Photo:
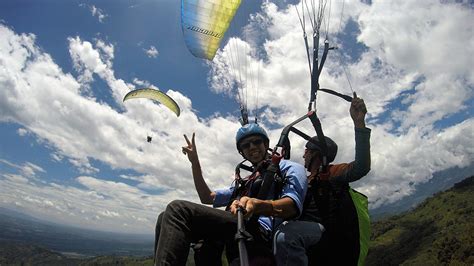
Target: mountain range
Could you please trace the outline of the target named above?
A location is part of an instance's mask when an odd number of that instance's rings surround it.
[[[86,257],[104,255],[144,256],[153,254],[154,234],[146,235],[122,234],[82,229],[78,228],[61,225],[37,219],[28,215],[0,207],[0,241],[4,243],[20,243],[33,244],[47,249],[65,254],[75,255],[77,257]]]
[[[402,212],[407,211],[415,207],[422,202],[422,201],[440,191],[443,191],[451,187],[456,183],[474,174],[474,164],[462,168],[456,167],[442,171],[436,172],[428,182],[422,183],[415,186],[414,193],[399,200],[393,203],[383,205],[377,208],[369,210],[370,214],[372,220],[378,220],[384,217],[398,214]]]

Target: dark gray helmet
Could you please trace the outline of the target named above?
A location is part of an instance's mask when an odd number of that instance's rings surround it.
[[[325,136],[326,143],[327,147],[327,157],[328,163],[332,162],[335,158],[337,153],[338,147],[336,143],[330,138]],[[309,141],[305,144],[306,149],[312,150],[316,150],[321,152],[321,144],[317,136],[315,136],[310,139],[313,141]]]

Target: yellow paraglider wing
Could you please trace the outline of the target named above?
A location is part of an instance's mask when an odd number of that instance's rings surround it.
[[[122,101],[125,101],[130,99],[139,98],[144,98],[153,100],[157,101],[162,104],[169,108],[172,111],[179,117],[180,113],[180,109],[176,102],[170,97],[166,94],[158,90],[149,88],[143,88],[141,89],[133,90],[126,94]]]
[[[189,50],[194,56],[211,60],[213,59],[222,39],[230,24],[242,0],[181,0],[181,19],[182,27],[185,43]]]

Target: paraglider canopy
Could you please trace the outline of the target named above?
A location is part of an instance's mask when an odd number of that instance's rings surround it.
[[[176,102],[170,97],[166,94],[158,90],[149,88],[141,88],[143,89],[139,89],[131,91],[125,95],[123,99],[124,103],[127,100],[137,98],[144,98],[153,100],[157,101],[162,104],[169,108],[172,111],[179,117],[180,113],[180,109]]]
[[[181,20],[183,33],[186,45],[191,53],[197,57],[212,60],[214,57],[222,39],[230,24],[236,12],[240,5],[241,0],[181,0]]]

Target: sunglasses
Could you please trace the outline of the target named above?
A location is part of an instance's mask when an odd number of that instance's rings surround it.
[[[242,149],[246,149],[250,148],[251,144],[253,144],[255,146],[261,145],[263,143],[263,139],[254,139],[256,140],[251,140],[240,144],[240,148]]]

